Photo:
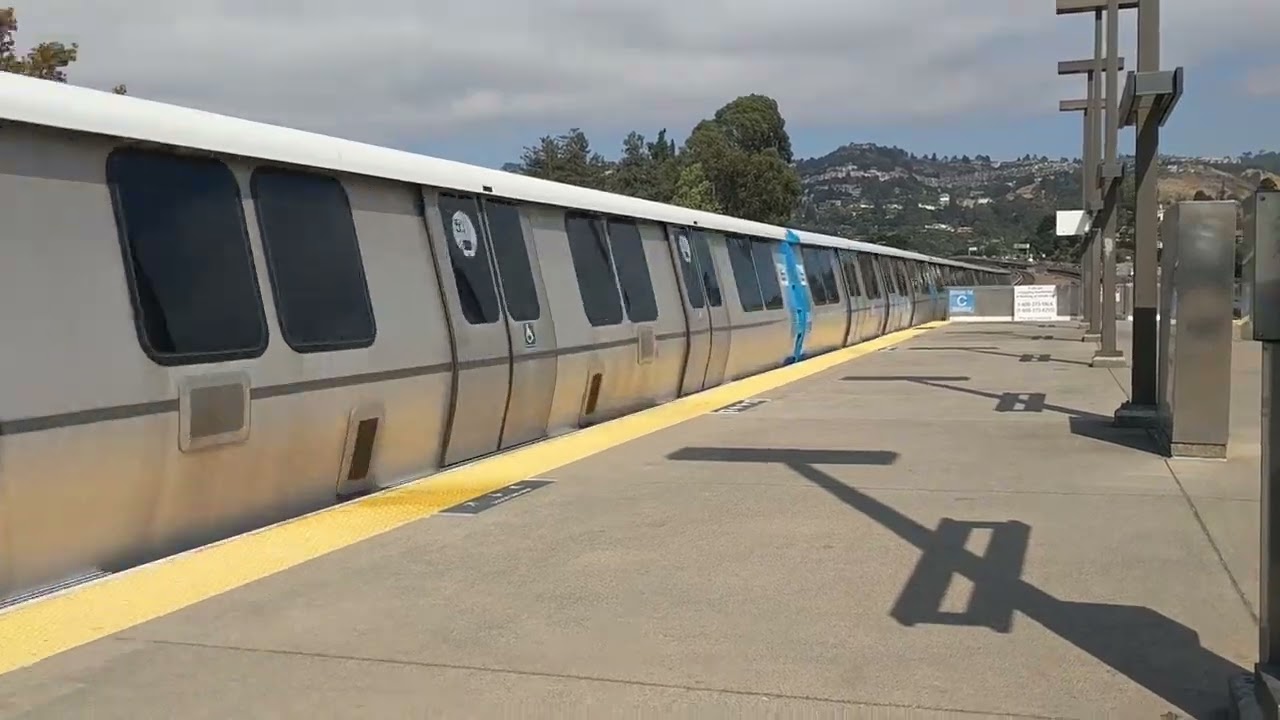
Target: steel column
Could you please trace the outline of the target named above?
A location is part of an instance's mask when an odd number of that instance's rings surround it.
[[[1158,151],[1160,122],[1152,110],[1156,100],[1144,97],[1139,105],[1137,122],[1135,159],[1136,171],[1135,244],[1133,270],[1134,295],[1131,358],[1131,404],[1140,407],[1153,407],[1157,405],[1157,353],[1158,337],[1157,314],[1158,303],[1157,288],[1158,188]],[[1138,72],[1157,72],[1160,68],[1159,0],[1140,0],[1137,21],[1138,45]]]
[[[1106,31],[1105,90],[1100,93],[1105,104],[1105,153],[1101,175],[1103,208],[1100,214],[1105,221],[1100,229],[1100,264],[1102,279],[1101,318],[1101,346],[1090,364],[1096,367],[1114,367],[1124,363],[1124,355],[1117,350],[1116,333],[1116,286],[1115,243],[1118,225],[1119,177],[1117,171],[1118,117],[1118,46],[1119,0],[1109,0],[1105,19]],[[1102,37],[1103,17],[1099,10],[1095,15],[1095,63],[1098,59]]]

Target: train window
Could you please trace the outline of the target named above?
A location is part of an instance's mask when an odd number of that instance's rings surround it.
[[[905,262],[899,260],[891,261],[896,270],[899,287],[903,295],[912,295],[912,284],[907,273]]]
[[[484,205],[488,228],[508,314],[515,321],[534,321],[540,317],[540,306],[521,220],[519,208],[510,204],[485,200]]]
[[[565,222],[571,256],[586,317],[593,326],[607,326],[622,323],[623,312],[616,278],[607,247],[603,222],[598,218],[575,214],[567,214]]]
[[[898,285],[897,278],[892,266],[891,259],[884,257],[877,257],[876,263],[882,274],[882,278],[888,293],[891,295],[901,295]]]
[[[819,250],[817,256],[820,261],[820,269],[827,292],[829,305],[841,302],[841,297],[835,271],[835,249],[826,248]]]
[[[691,308],[705,308],[705,293],[695,264],[693,251],[690,242],[690,235],[687,230],[681,229],[674,233],[677,246],[677,255],[689,301]]]
[[[840,250],[839,255],[840,263],[848,291],[853,297],[863,297],[864,293],[857,276],[856,259],[855,254],[850,251]]]
[[[376,329],[360,250],[348,197],[341,183],[331,176],[261,166],[252,173],[251,189],[283,338],[298,353],[369,347],[374,341]]]
[[[609,241],[627,316],[633,322],[651,322],[657,320],[658,312],[654,291],[641,236],[638,227],[633,222],[609,220],[608,225]]]
[[[696,232],[692,234],[692,247],[697,259],[698,266],[702,276],[704,289],[707,300],[712,307],[720,307],[722,303],[722,295],[706,233]]]
[[[478,215],[477,201],[472,197],[440,194],[439,204],[450,262],[464,318],[472,325],[481,325],[496,322],[500,316],[498,297],[489,261],[489,250]]]
[[[899,261],[899,270],[903,280],[904,286],[910,289],[913,294],[918,294],[919,291],[918,282],[912,263],[908,261]]]
[[[763,302],[749,242],[749,240],[739,237],[728,237],[727,243],[730,262],[743,312],[751,312],[763,310]]]
[[[230,169],[216,159],[187,157],[154,151],[122,148],[112,152],[106,161],[106,172],[117,220],[125,271],[135,311],[135,325],[141,346],[156,363],[169,366],[259,357],[266,350],[268,333],[238,185]]]
[[[801,247],[801,257],[807,282],[812,300],[814,305],[827,305],[827,293],[819,267],[819,263],[815,255],[815,249],[810,247]]]
[[[767,241],[751,241],[750,245],[763,302],[766,309],[774,310],[784,308],[784,302],[778,274],[778,268],[773,255],[772,244]]]
[[[840,297],[838,289],[835,285],[834,269],[831,263],[831,257],[830,250],[826,248],[806,248],[806,271],[812,285],[814,277],[820,286],[820,292],[814,292],[814,301],[816,305],[826,305],[833,304],[839,301]]]
[[[875,268],[875,261],[874,256],[866,254],[859,254],[855,256],[861,268],[863,280],[866,283],[867,297],[873,300],[882,298],[880,281]]]

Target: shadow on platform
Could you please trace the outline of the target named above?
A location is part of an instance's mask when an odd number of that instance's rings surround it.
[[[1061,337],[1037,333],[1031,334],[1009,330],[955,330],[947,333],[949,335],[964,335],[1006,337],[1025,340],[1040,341],[1055,341],[1079,343],[1081,338]]]
[[[1068,364],[1086,367],[1091,367],[1091,363],[1084,361],[1055,358],[1050,354],[1044,353],[1018,353],[1000,352],[996,346],[926,346],[905,348],[910,352],[947,351],[960,351],[1002,357],[1015,358],[1022,362],[1049,362],[1063,364]]]
[[[1196,631],[1148,607],[1071,601],[1058,599],[1021,578],[1032,528],[1016,519],[986,522],[943,518],[933,530],[814,466],[818,464],[883,465],[895,463],[898,453],[886,451],[773,449],[763,448],[687,447],[667,455],[673,460],[785,465],[851,508],[863,514],[921,551],[920,558],[890,611],[890,616],[906,627],[933,624],[989,628],[1000,633],[1010,633],[1015,614],[1019,612],[1191,716],[1198,718],[1218,717],[1222,711],[1221,690],[1228,678],[1243,671],[1239,666],[1202,646]],[[948,585],[955,574],[967,578],[974,586],[965,612],[945,612],[940,608]],[[989,529],[992,535],[983,556],[976,555],[964,546],[968,536],[974,529]]]
[[[901,375],[897,376],[847,376],[840,379],[847,382],[905,382],[995,400],[994,412],[1007,413],[1041,413],[1047,411],[1067,416],[1071,433],[1078,436],[1101,441],[1132,449],[1159,455],[1162,451],[1159,445],[1147,430],[1139,428],[1117,428],[1112,417],[1047,402],[1047,394],[1038,392],[1008,392],[998,393],[960,386],[954,383],[966,382],[971,379],[966,376]]]

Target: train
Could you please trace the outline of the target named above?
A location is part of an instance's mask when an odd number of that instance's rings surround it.
[[[1008,271],[584,188],[143,99],[0,72],[0,600],[9,605],[502,452],[945,316],[947,285],[1009,284]]]

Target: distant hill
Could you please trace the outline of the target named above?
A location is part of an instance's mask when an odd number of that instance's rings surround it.
[[[1075,250],[1054,237],[1053,216],[1057,209],[1080,208],[1080,160],[1027,155],[1015,160],[998,161],[982,155],[953,157],[919,156],[899,148],[862,143],[846,145],[822,157],[799,160],[796,165],[803,187],[802,205],[797,213],[797,223],[808,228],[936,254],[962,253],[975,246],[985,253],[1010,254],[1014,243],[1029,242],[1042,255],[1070,256]],[[1280,153],[1266,152],[1233,158],[1161,157],[1160,197],[1162,204],[1189,199],[1202,192],[1213,198],[1239,199],[1251,192],[1265,176],[1280,178]],[[1130,171],[1125,184],[1120,221],[1122,226],[1131,225],[1133,176]]]

